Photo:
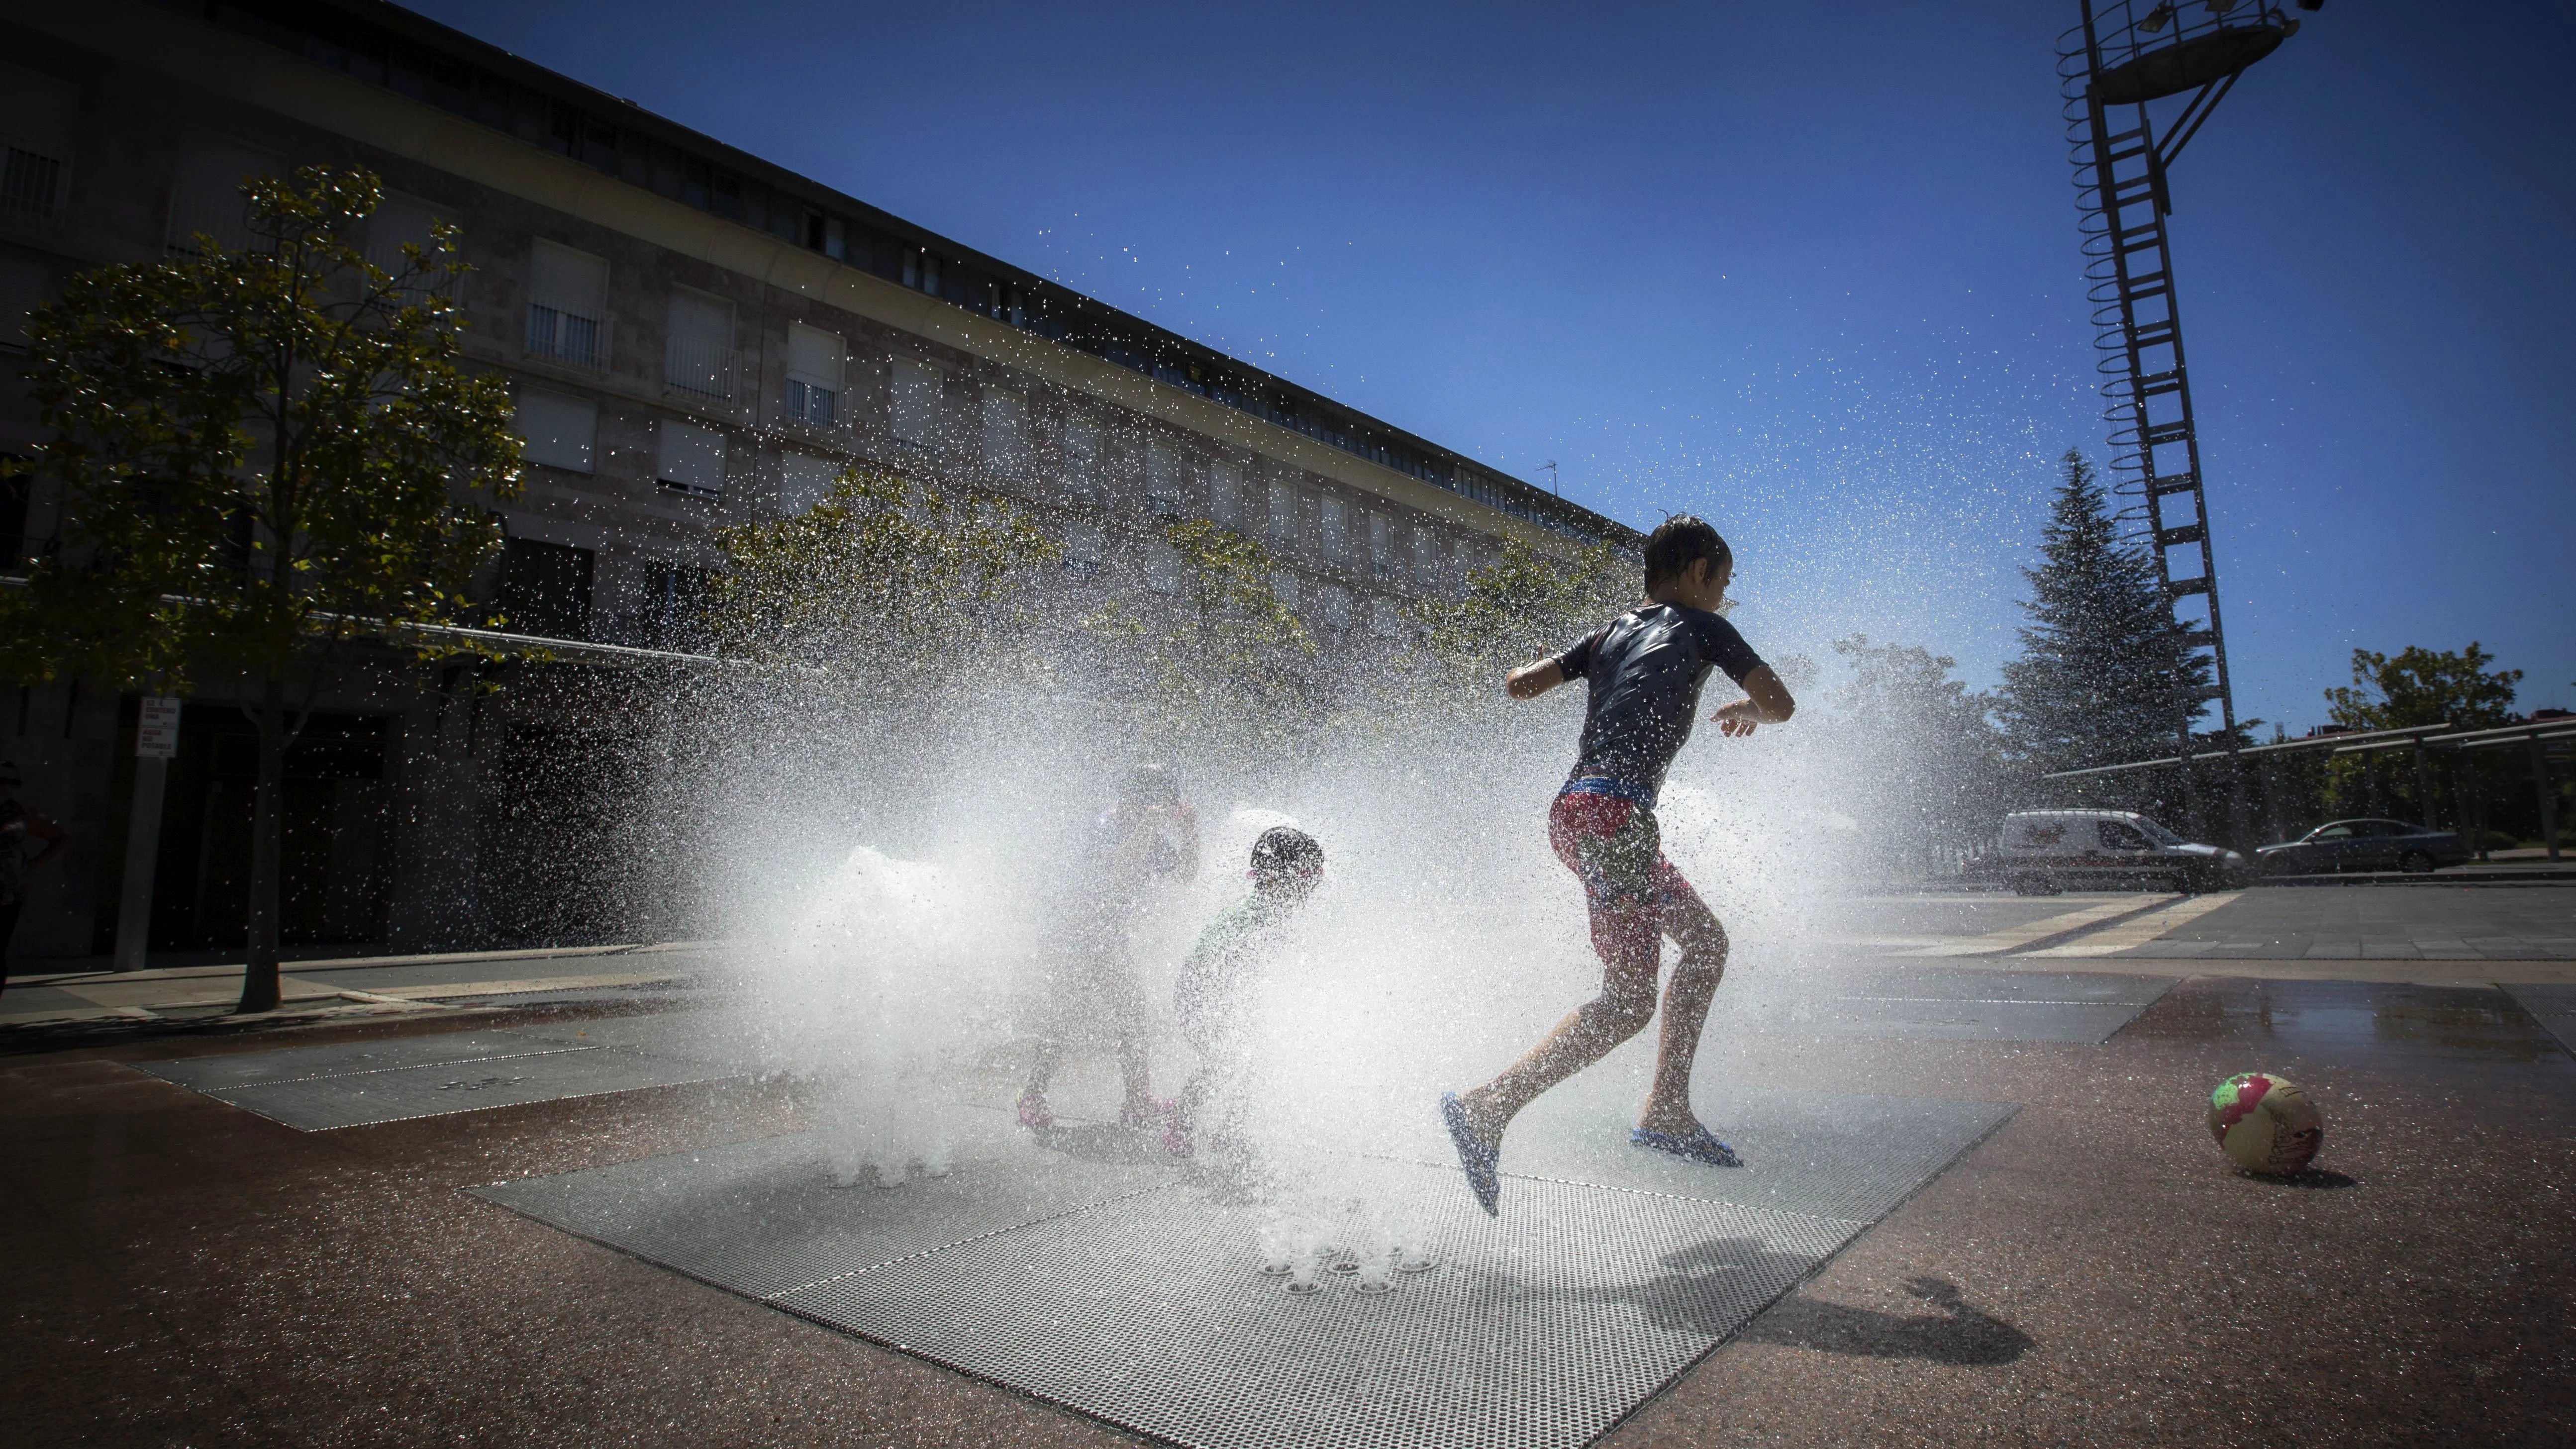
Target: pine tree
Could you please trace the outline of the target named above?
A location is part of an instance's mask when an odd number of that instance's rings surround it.
[[[2104,490],[2080,451],[2070,448],[2063,458],[2064,476],[2042,536],[2042,564],[2023,570],[2033,594],[2023,605],[2032,622],[2019,631],[2023,657],[2004,664],[1999,714],[2014,754],[2035,773],[2173,755],[2185,714],[2197,720],[2211,675],[2208,660],[2188,650],[2161,591],[2153,561],[2144,550],[2121,539]]]

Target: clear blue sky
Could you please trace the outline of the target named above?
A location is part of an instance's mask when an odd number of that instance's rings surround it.
[[[1814,6],[1222,6],[509,4],[435,0],[423,12],[991,253],[1052,276],[1526,478],[1553,457],[1569,496],[1641,527],[1676,509],[1711,516],[1738,546],[1746,631],[1775,656],[1858,631],[1952,653],[1980,686],[2014,650],[2015,605],[2059,452],[2102,445],[2052,50],[2074,1]],[[2576,704],[2576,407],[2576,102],[2576,22],[2560,7],[2371,7],[2344,0],[2248,74],[2175,170],[2175,243],[2241,715],[2310,725],[2356,649],[2484,644],[2526,677],[2522,704]]]

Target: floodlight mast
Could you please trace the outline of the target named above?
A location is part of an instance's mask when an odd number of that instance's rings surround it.
[[[2112,490],[2135,501],[2119,511],[2145,535],[2186,653],[2206,659],[2213,683],[2184,698],[2176,723],[2179,756],[2194,756],[2194,723],[2213,701],[2220,711],[2230,782],[2230,834],[2242,835],[2242,792],[2233,763],[2237,730],[2209,522],[2165,217],[2170,212],[2169,169],[2246,67],[2274,51],[2300,24],[2275,5],[2232,0],[2080,0],[2082,23],[2061,37],[2059,70],[2081,214],[2079,222],[2110,434]],[[2159,128],[2150,103],[2188,93],[2191,99]],[[2187,810],[2199,815],[2195,771],[2184,767]]]

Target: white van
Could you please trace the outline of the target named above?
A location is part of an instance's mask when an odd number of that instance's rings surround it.
[[[2053,894],[2068,887],[2164,884],[2177,891],[2196,892],[2218,889],[2247,874],[2247,861],[2234,850],[2187,842],[2152,819],[2133,812],[2097,810],[2018,811],[2005,816],[1995,873],[2021,894]]]

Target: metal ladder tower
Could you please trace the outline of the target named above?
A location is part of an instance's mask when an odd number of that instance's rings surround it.
[[[2134,501],[2121,510],[2148,542],[2186,654],[2207,660],[2212,683],[2185,697],[2175,725],[2190,811],[2198,814],[2194,725],[2213,701],[2218,707],[2230,766],[2231,834],[2242,834],[2242,790],[2233,767],[2237,728],[2207,506],[2166,222],[2171,206],[2167,177],[2172,164],[2247,66],[2269,54],[2300,25],[2273,5],[2232,0],[2081,0],[2082,22],[2060,38],[2058,66],[2079,203],[2081,236],[2112,454],[2110,469],[2114,494]],[[2149,103],[2187,93],[2190,99],[2159,128]]]

